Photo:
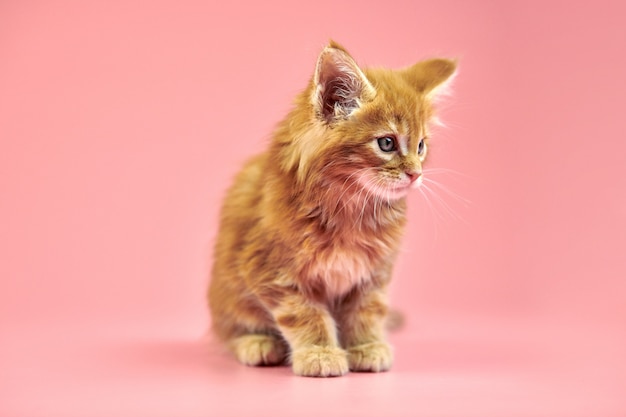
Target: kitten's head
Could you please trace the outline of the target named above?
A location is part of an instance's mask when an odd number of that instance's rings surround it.
[[[432,104],[444,91],[456,70],[456,62],[444,59],[430,59],[400,70],[376,69],[361,69],[345,49],[332,41],[320,54],[313,78],[308,88],[300,98],[289,122],[292,138],[289,142],[289,157],[285,159],[288,167],[296,170],[300,181],[320,183],[343,192],[354,192],[391,201],[405,197],[410,189],[419,186],[422,180],[422,171],[428,152],[429,126],[433,118]]]

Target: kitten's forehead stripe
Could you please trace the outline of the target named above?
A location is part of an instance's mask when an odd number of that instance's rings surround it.
[[[409,124],[406,119],[402,119],[402,128],[400,140],[401,146],[401,151],[403,155],[407,155],[411,150],[409,147],[411,141],[410,139],[411,135],[410,137],[411,132],[410,131]]]
[[[399,114],[395,114],[393,118],[388,121],[389,130],[392,132],[396,139],[399,150],[402,155],[406,155],[409,151],[408,146],[408,125],[406,120],[402,119]]]
[[[392,121],[389,122],[389,128],[391,132],[395,135],[397,135],[400,133],[398,127],[398,123],[392,120]]]
[[[411,132],[409,124],[406,119],[403,119],[402,122],[403,131],[401,132],[404,136],[405,135],[409,136]]]
[[[398,136],[398,145],[400,149],[401,154],[406,156],[409,152],[408,139],[407,135],[402,134]]]

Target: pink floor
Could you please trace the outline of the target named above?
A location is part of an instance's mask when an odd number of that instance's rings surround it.
[[[396,363],[392,371],[380,374],[350,374],[343,378],[315,379],[294,377],[288,367],[254,368],[239,365],[208,340],[178,335],[107,334],[86,329],[36,329],[37,334],[25,334],[3,341],[2,416],[199,416],[285,415],[414,416],[626,416],[624,392],[626,366],[622,340],[607,329],[587,328],[568,328],[562,324],[511,321],[489,322],[456,317],[449,320],[425,316],[423,324],[392,336],[396,351]]]
[[[402,1],[231,2],[170,0],[48,1],[0,1],[0,417],[329,416],[626,417],[626,81],[626,8],[622,1]],[[382,374],[355,374],[333,379],[294,378],[287,367],[253,369],[239,365],[210,340],[205,294],[221,197],[241,162],[263,147],[272,128],[308,80],[318,52],[330,37],[344,44],[361,64],[400,67],[432,55],[459,57],[460,69],[452,96],[441,112],[448,127],[434,134],[429,155],[430,178],[442,184],[427,201],[419,192],[409,196],[409,223],[392,290],[392,302],[407,318],[406,328],[390,336],[397,355],[392,371]]]

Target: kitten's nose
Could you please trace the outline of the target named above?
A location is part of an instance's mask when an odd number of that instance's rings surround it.
[[[418,180],[421,176],[423,174],[419,171],[405,171],[406,174],[409,179],[411,184]]]

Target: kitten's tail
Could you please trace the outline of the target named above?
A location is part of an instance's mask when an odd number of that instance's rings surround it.
[[[398,331],[404,327],[405,321],[405,315],[399,310],[391,308],[389,311],[386,318],[385,326],[388,331]]]

